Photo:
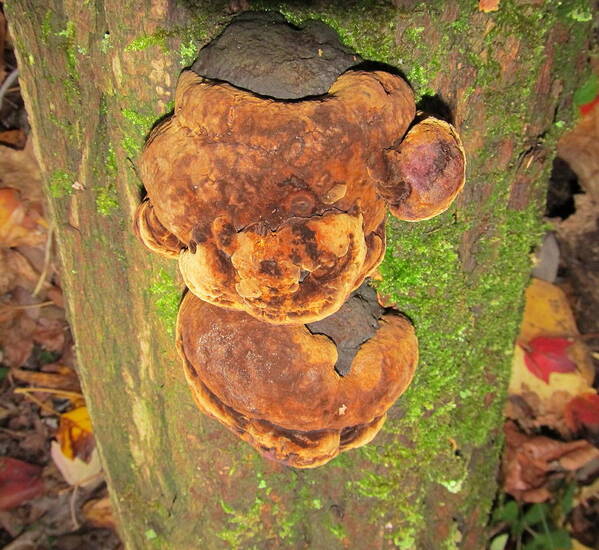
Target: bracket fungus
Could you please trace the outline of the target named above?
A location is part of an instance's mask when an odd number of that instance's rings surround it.
[[[381,427],[390,406],[409,385],[419,352],[413,328],[407,319],[376,306],[361,286],[381,262],[385,251],[385,217],[388,208],[399,220],[422,221],[445,211],[464,186],[465,154],[458,134],[451,124],[417,112],[412,89],[400,76],[384,70],[367,71],[322,23],[302,30],[289,26],[280,14],[251,14],[234,19],[235,33],[226,31],[203,51],[191,70],[182,71],[176,88],[174,113],[152,129],[138,164],[147,195],[136,212],[134,230],[149,250],[176,260],[189,291],[182,302],[177,323],[177,347],[185,365],[185,372],[197,405],[265,455],[296,467],[316,467],[345,450],[369,442]],[[262,46],[240,47],[244,34]],[[257,55],[272,51],[273,58],[265,64]],[[233,70],[227,61],[227,50],[236,64]],[[295,73],[304,66],[306,80]]]
[[[185,374],[198,407],[219,421],[267,457],[298,468],[310,468],[324,464],[341,452],[368,443],[382,427],[387,411],[411,381],[417,361],[418,349],[413,326],[404,316],[380,312],[377,316],[351,304],[352,300],[362,303],[363,297],[353,296],[339,312],[329,318],[336,324],[350,326],[350,331],[361,324],[374,322],[373,334],[347,355],[343,377],[338,373],[341,345],[328,336],[303,325],[268,325],[242,312],[215,307],[188,292],[182,302],[177,323],[177,346],[185,365]]]
[[[214,305],[239,310],[272,324],[298,324],[314,322],[337,311],[348,297],[382,261],[385,247],[384,222],[387,205],[402,220],[426,219],[445,210],[464,183],[464,154],[458,135],[448,123],[429,117],[415,125],[401,142],[416,113],[412,90],[401,77],[385,72],[347,71],[334,82],[326,95],[294,102],[261,97],[226,83],[205,79],[190,71],[184,71],[177,85],[174,114],[155,128],[148,139],[139,166],[148,195],[137,215],[138,234],[150,249],[178,259],[182,275],[191,292]]]

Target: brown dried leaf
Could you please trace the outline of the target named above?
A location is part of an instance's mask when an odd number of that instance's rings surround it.
[[[83,505],[82,510],[85,519],[94,526],[100,528],[116,529],[115,521],[113,516],[111,504],[108,496],[104,496],[103,498],[90,500]]]
[[[2,349],[2,362],[8,366],[13,367],[18,367],[24,364],[31,354],[33,346],[33,334],[36,328],[36,321],[21,311],[7,310],[13,316],[8,322],[4,323],[0,332],[0,346]]]
[[[49,351],[57,352],[61,352],[65,344],[65,322],[63,318],[55,319],[49,318],[49,316],[42,316],[38,321],[36,329],[33,335],[34,341]]]
[[[30,201],[39,202],[43,202],[43,197],[41,181],[41,177],[36,159],[34,155],[32,140],[28,138],[28,142],[23,150],[17,150],[4,146],[0,145],[0,187],[10,187],[19,190],[24,198]]]
[[[560,158],[564,159],[577,175],[584,190],[595,203],[599,203],[599,109],[595,108],[586,117],[581,117],[575,127],[563,135],[558,143],[558,154]]]
[[[69,391],[79,391],[80,389],[78,378],[75,372],[67,367],[62,367],[61,371],[57,373],[51,373],[35,371],[31,371],[17,368],[11,370],[11,374],[16,380],[27,383],[32,386],[66,390]]]
[[[22,150],[25,146],[27,142],[27,136],[22,129],[14,129],[0,132],[0,144],[9,146],[19,150]]]
[[[22,199],[19,191],[9,187],[0,188],[0,246],[11,247],[26,245],[36,246],[46,242],[46,223],[41,214],[41,205],[37,203],[31,203]]]
[[[9,249],[0,248],[0,265],[3,266],[0,270],[0,296],[5,294],[11,290],[16,285],[18,278],[13,270],[8,267],[9,258],[13,251]]]
[[[591,461],[599,458],[599,450],[587,441],[584,441],[585,445],[578,448],[574,449],[563,456],[558,460],[560,467],[568,471],[572,471],[580,469]]]
[[[599,451],[586,441],[582,440],[563,442],[542,436],[530,436],[520,432],[513,422],[507,422],[504,428],[506,436],[506,448],[503,459],[502,469],[504,481],[504,489],[518,500],[526,502],[541,502],[550,498],[551,494],[546,486],[550,477],[561,472],[577,470],[599,456]]]
[[[4,251],[3,255],[6,261],[5,266],[6,271],[14,274],[17,280],[19,285],[30,292],[33,291],[39,280],[40,274],[31,264],[25,256],[15,249],[9,249]],[[36,303],[33,299],[31,303]],[[47,283],[45,286],[48,287]]]

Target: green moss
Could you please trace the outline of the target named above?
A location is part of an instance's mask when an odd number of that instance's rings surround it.
[[[178,309],[181,297],[181,288],[177,284],[171,274],[162,268],[148,289],[149,294],[152,299],[155,309],[162,320],[165,324],[170,334],[174,335],[175,328]]]
[[[152,126],[156,119],[156,114],[142,114],[134,110],[125,108],[120,111],[124,117],[141,131],[148,132]]]
[[[114,184],[98,188],[96,195],[96,210],[103,216],[109,216],[117,210],[119,205],[117,192]]]
[[[105,54],[107,53],[112,46],[110,33],[106,32],[103,36],[101,41],[100,44],[100,51]]]
[[[133,40],[125,47],[125,51],[142,51],[150,47],[156,46],[160,47],[164,51],[166,51],[166,40],[170,33],[165,29],[161,29],[154,33],[141,35]]]
[[[121,141],[121,145],[129,158],[135,159],[140,153],[146,136],[149,132],[157,119],[157,115],[153,112],[152,107],[148,107],[147,111],[143,112],[128,108],[121,109],[121,113],[124,119],[124,123],[122,129],[124,135]]]
[[[231,549],[235,550],[244,546],[246,542],[255,538],[263,532],[263,526],[261,518],[264,501],[261,497],[256,497],[253,503],[245,513],[241,513],[228,506],[221,500],[221,506],[224,512],[229,515],[228,521],[229,527],[217,533],[218,538],[228,543]]]
[[[568,12],[568,16],[573,20],[577,22],[589,22],[593,20],[593,12],[591,7],[587,5],[582,5],[580,6],[575,6]]]
[[[76,43],[76,29],[73,21],[67,21],[65,28],[63,30],[56,33],[57,37],[62,38],[66,58],[67,70],[67,76],[63,81],[63,86],[67,102],[72,105],[76,103],[80,98],[78,63],[78,56],[81,52]]]
[[[48,187],[51,196],[55,198],[61,198],[65,196],[73,194],[73,185],[75,180],[68,172],[61,170],[55,170],[50,175]]]
[[[125,136],[121,141],[121,145],[127,155],[129,159],[135,159],[141,151],[142,144],[140,138],[137,139],[131,136]]]
[[[191,38],[186,41],[181,43],[179,50],[179,64],[184,67],[191,65],[195,59],[198,53],[198,47],[196,39]]]
[[[41,34],[41,40],[44,45],[48,45],[50,37],[53,33],[53,26],[52,22],[53,14],[52,10],[47,10],[45,14],[40,28]]]

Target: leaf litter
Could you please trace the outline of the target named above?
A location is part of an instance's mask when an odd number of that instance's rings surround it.
[[[489,548],[496,550],[566,549],[583,550],[599,548],[599,398],[597,390],[599,349],[598,315],[599,301],[599,273],[597,260],[599,256],[599,226],[598,221],[599,181],[597,177],[599,132],[599,106],[596,90],[585,101],[578,125],[560,141],[558,152],[576,171],[582,190],[573,196],[574,212],[552,220],[559,250],[558,276],[555,283],[533,278],[525,294],[525,309],[513,357],[512,372],[505,411],[505,444],[501,473],[504,494],[499,494],[492,523],[492,535]]]

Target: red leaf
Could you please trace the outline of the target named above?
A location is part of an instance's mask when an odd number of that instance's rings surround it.
[[[575,397],[567,404],[564,410],[564,416],[566,423],[571,430],[575,432],[583,428],[587,429],[593,433],[599,433],[599,395],[591,393],[587,393]]]
[[[551,373],[556,372],[566,373],[576,370],[576,364],[567,356],[567,349],[572,345],[573,341],[563,338],[558,338],[539,336],[530,341],[527,345],[521,345],[525,352],[525,363],[530,372],[548,384]]]
[[[43,482],[40,476],[41,472],[41,467],[8,457],[0,457],[0,510],[17,507],[43,493],[44,487]]]
[[[579,111],[583,116],[588,114],[593,110],[595,106],[599,105],[599,95],[589,102],[579,106]]]

